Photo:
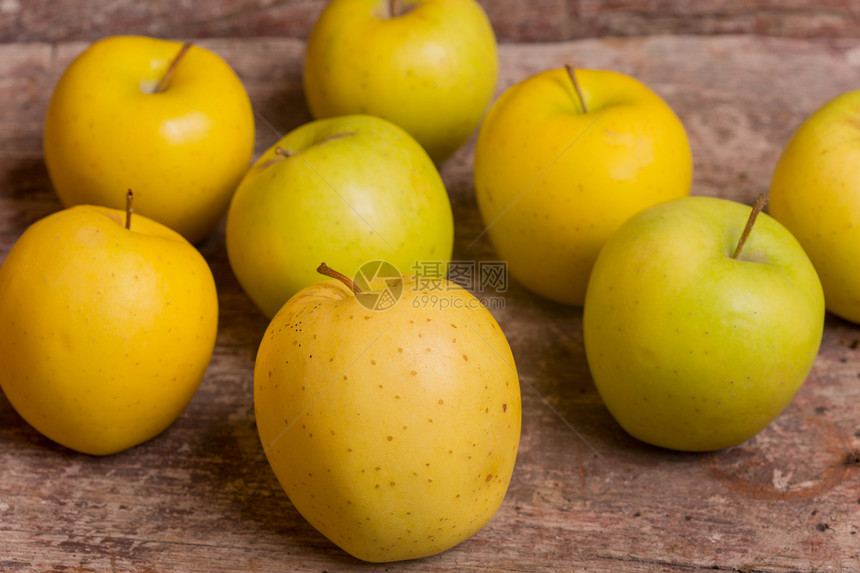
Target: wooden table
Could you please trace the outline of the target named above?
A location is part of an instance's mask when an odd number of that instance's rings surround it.
[[[821,353],[806,384],[782,416],[756,438],[726,451],[704,454],[673,453],[644,445],[627,436],[605,410],[590,378],[583,351],[581,310],[544,301],[512,284],[504,308],[493,311],[508,336],[519,368],[524,402],[522,442],[510,491],[494,520],[476,536],[444,554],[422,560],[382,566],[364,565],[344,554],[313,530],[291,506],[266,462],[255,430],[252,397],[253,358],[266,324],[235,281],[225,256],[223,228],[201,247],[216,276],[221,308],[220,332],[210,368],[189,408],[168,431],[146,444],[107,458],[86,457],[56,446],[36,433],[0,397],[0,571],[417,571],[561,571],[631,573],[717,570],[743,573],[860,571],[860,327],[828,315]],[[569,62],[578,66],[611,68],[635,75],[661,94],[674,108],[688,129],[695,163],[693,193],[726,197],[749,203],[767,187],[780,150],[801,120],[831,97],[860,85],[860,40],[806,41],[740,36],[575,41],[561,44],[502,45],[500,89],[533,73]],[[0,44],[0,257],[4,257],[20,233],[37,219],[60,208],[47,177],[40,149],[42,118],[55,80],[84,44]],[[292,39],[201,40],[201,44],[222,53],[244,79],[258,114],[258,152],[272,144],[277,136],[310,119],[300,91],[302,44]],[[494,252],[485,238],[470,246],[482,229],[475,204],[471,174],[474,139],[441,168],[457,216],[455,260],[493,260]]]

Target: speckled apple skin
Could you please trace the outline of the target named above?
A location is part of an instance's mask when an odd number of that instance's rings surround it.
[[[418,558],[439,553],[470,537],[490,521],[504,499],[517,455],[521,423],[521,400],[517,372],[507,340],[491,314],[470,293],[448,282],[406,279],[401,299],[393,307],[380,311],[370,310],[342,284],[333,280],[302,290],[274,317],[259,348],[255,369],[254,396],[259,434],[271,466],[295,507],[315,528],[347,552],[365,561],[384,562]]]

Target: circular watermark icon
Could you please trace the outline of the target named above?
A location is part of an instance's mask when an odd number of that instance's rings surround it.
[[[362,265],[357,271],[353,280],[355,284],[362,292],[356,295],[357,300],[368,309],[377,311],[389,309],[400,299],[403,291],[403,282],[402,275],[394,265],[386,261],[372,261]]]

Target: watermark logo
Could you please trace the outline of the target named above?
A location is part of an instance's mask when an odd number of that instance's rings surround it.
[[[360,266],[352,282],[363,292],[355,296],[362,305],[371,310],[385,310],[395,305],[402,295],[403,289],[402,275],[394,265],[386,261],[373,261]],[[382,283],[383,287],[374,289],[378,283]]]
[[[508,291],[508,269],[506,261],[491,261],[455,260],[448,263],[447,274],[448,280],[477,295],[484,293],[502,294]],[[430,275],[430,273],[416,265],[412,270],[417,274]]]
[[[505,307],[505,298],[501,295],[508,290],[507,261],[479,261],[457,260],[453,261],[419,261],[410,269],[416,277],[410,288],[421,293],[412,298],[412,305],[417,308],[476,308],[499,309]],[[405,289],[400,271],[392,264],[386,261],[372,261],[360,266],[352,281],[360,293],[355,296],[363,306],[371,310],[381,311],[391,308],[402,298]],[[459,295],[445,294],[458,289],[459,286],[474,295],[474,299],[464,299]]]

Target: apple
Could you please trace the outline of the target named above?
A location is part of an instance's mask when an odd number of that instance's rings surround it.
[[[752,212],[741,203],[713,197],[684,197],[647,208],[624,223],[603,247],[591,273],[583,311],[583,332],[587,361],[596,387],[611,414],[629,434],[647,443],[676,450],[697,451],[718,450],[742,443],[764,429],[791,401],[812,368],[823,334],[824,308],[822,288],[814,267],[793,235],[777,221],[761,212],[765,197],[760,198]]]
[[[350,554],[365,561],[386,562],[418,558],[439,553],[469,538],[491,520],[505,497],[515,463],[521,427],[521,398],[515,363],[505,335],[490,313],[467,291],[445,279],[410,276],[392,277],[383,272],[367,280],[351,280],[322,264],[319,271],[339,279],[312,284],[291,298],[271,321],[259,347],[254,370],[254,401],[258,432],[270,465],[293,505],[323,535]],[[375,311],[379,297],[392,293],[397,302]]]
[[[105,455],[122,451],[158,435],[178,417],[192,398],[207,368],[214,347],[218,317],[218,302],[212,273],[202,255],[178,233],[145,217],[99,206],[80,205],[62,210],[33,223],[17,240],[0,268],[0,386],[14,409],[41,434],[62,445],[86,454]]]
[[[489,238],[500,258],[507,260],[511,276],[528,289],[553,301],[582,306],[590,270],[603,244],[626,219],[650,205],[689,194],[692,174],[691,152],[683,125],[667,104],[658,95],[632,77],[611,71],[567,68],[542,72],[526,79],[505,91],[487,114],[478,136],[474,160],[474,179],[477,202]]]
[[[94,42],[68,66],[55,88],[45,118],[43,139],[46,168],[62,205],[92,204],[124,209],[123,198],[116,190],[135,189],[137,212],[173,228],[194,244],[208,236],[222,220],[235,187],[251,163],[255,143],[253,110],[243,84],[227,63],[214,53],[197,45],[137,36],[115,36]]]
[[[860,90],[844,93],[828,102],[814,113],[799,127],[785,147],[776,166],[771,184],[769,213],[792,232],[804,248],[819,274],[824,290],[826,308],[832,313],[852,322],[860,324],[860,196]]]
[[[359,113],[378,115],[402,127],[420,142],[437,164],[449,157],[474,133],[494,96],[498,77],[498,61],[496,40],[490,23],[479,2],[472,0],[332,0],[325,8],[309,35],[304,65],[304,89],[309,107],[315,119]]]
[[[326,260],[351,276],[368,261],[385,260],[406,273],[427,261],[437,261],[442,268],[450,259],[453,246],[453,217],[447,192],[437,169],[422,147],[400,127],[380,118],[365,114],[312,121],[295,129],[263,153],[238,186],[228,212],[226,228],[227,254],[234,273],[249,297],[270,319],[293,294],[321,279],[315,270],[319,260]]]

